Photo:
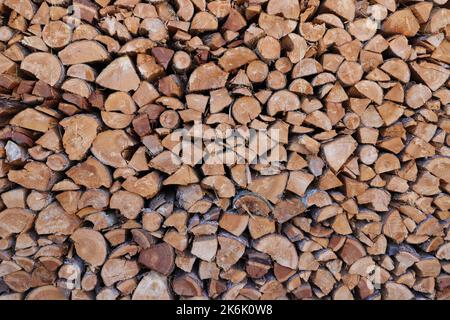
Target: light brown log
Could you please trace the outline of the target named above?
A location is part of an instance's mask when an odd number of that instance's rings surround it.
[[[161,178],[160,174],[154,171],[140,178],[132,176],[127,178],[122,185],[124,189],[130,192],[133,192],[145,198],[150,198],[157,194],[161,187],[161,182],[162,178]]]
[[[171,295],[167,278],[157,273],[158,272],[151,271],[142,278],[135,290],[132,297],[133,300],[167,300],[171,299]]]
[[[390,15],[382,24],[382,31],[393,34],[401,34],[408,37],[416,35],[419,30],[420,26],[412,12],[408,7],[407,9],[399,10]]]
[[[42,210],[39,214],[35,222],[35,229],[38,234],[60,234],[69,235],[73,233],[79,226],[81,222],[79,218],[76,215],[67,213],[58,203],[54,202]]]
[[[191,297],[197,297],[202,295],[203,289],[200,281],[196,276],[191,273],[187,273],[182,275],[175,278],[172,283],[173,288],[175,293],[182,296]]]
[[[251,50],[245,47],[236,47],[238,48],[233,48],[226,51],[223,56],[219,59],[218,63],[221,68],[227,72],[229,72],[249,63],[250,62],[257,59],[256,54]]]
[[[285,90],[280,90],[272,95],[267,103],[267,109],[268,115],[273,116],[280,112],[284,112],[298,110],[300,107],[300,101],[298,97],[293,93],[289,91]]]
[[[69,169],[66,173],[75,183],[85,186],[88,188],[98,188],[102,186],[110,187],[112,182],[112,178],[110,173],[106,166],[93,157],[89,157],[85,162],[80,163],[76,166]]]
[[[63,119],[60,123],[64,129],[63,144],[65,150],[68,155],[70,160],[81,160],[85,155],[95,138],[99,127],[99,122],[94,116],[83,114]],[[83,134],[78,133],[83,131]]]
[[[280,235],[271,234],[257,240],[257,241],[254,245],[255,249],[271,256],[272,259],[281,265],[293,269],[297,268],[298,260],[298,256],[295,248],[293,244],[286,238]]]
[[[42,286],[35,288],[27,294],[26,299],[27,300],[68,300],[68,294],[61,288],[50,285],[45,285],[47,286]]]
[[[201,237],[197,237],[193,240],[191,252],[193,255],[205,261],[211,261],[214,257],[216,255],[218,244],[217,238],[214,236],[199,236]]]
[[[117,168],[126,166],[126,161],[123,157],[123,153],[125,149],[134,145],[134,140],[122,130],[110,130],[108,131],[104,131],[98,134],[92,143],[91,151],[95,157],[103,163],[110,166]]]
[[[229,75],[221,69],[214,63],[208,63],[202,65],[194,70],[190,76],[189,81],[188,87],[190,92],[202,91],[206,90],[217,89],[224,87],[226,81]]]
[[[33,161],[26,164],[22,170],[10,170],[8,173],[8,179],[20,185],[30,189],[34,189],[40,191],[46,191],[50,190],[56,181],[57,177],[55,173],[44,164],[36,161]]]
[[[135,90],[138,88],[140,81],[138,76],[131,61],[128,57],[120,57],[115,60],[108,65],[98,76],[96,80],[96,83],[106,88],[119,91],[126,91]]]
[[[130,261],[123,259],[113,258],[115,259],[110,259],[105,262],[101,270],[101,275],[102,279],[106,286],[110,286],[114,284],[119,281],[126,280],[136,276],[139,271],[138,265],[136,261]]]
[[[74,242],[77,255],[85,261],[90,265],[94,267],[101,266],[105,262],[107,255],[107,247],[106,242],[104,238],[100,232],[91,229],[85,228],[78,228],[71,236],[71,240]]]

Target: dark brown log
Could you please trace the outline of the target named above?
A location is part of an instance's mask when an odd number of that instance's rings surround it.
[[[173,270],[175,266],[174,262],[175,258],[174,251],[172,247],[166,243],[160,243],[152,246],[142,251],[139,256],[139,263],[150,269],[158,272],[164,275],[169,275]]]

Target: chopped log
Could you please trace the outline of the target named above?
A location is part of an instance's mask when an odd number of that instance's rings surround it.
[[[158,272],[164,275],[169,275],[173,270],[175,266],[175,258],[174,251],[172,247],[166,243],[159,243],[148,248],[140,252],[139,259],[139,263],[150,269]]]
[[[250,122],[258,116],[261,112],[261,107],[259,101],[252,97],[241,97],[235,101],[232,107],[232,113],[235,120],[239,123],[244,125]]]
[[[42,286],[35,288],[31,291],[30,291],[26,297],[26,300],[68,300],[68,294],[61,288],[50,285],[45,285],[47,286]]]
[[[94,156],[103,163],[110,166],[117,168],[126,166],[127,164],[126,160],[123,157],[123,153],[125,149],[130,147],[134,145],[134,141],[122,130],[107,130],[109,131],[104,131],[98,134],[92,143],[92,147],[91,150]]]
[[[56,181],[57,177],[55,173],[43,163],[35,161],[33,161],[26,164],[22,170],[10,170],[8,173],[8,178],[9,180],[29,189],[34,189],[40,191],[47,191],[51,189]]]
[[[275,204],[280,201],[279,197],[285,188],[287,182],[288,176],[287,174],[278,174],[280,175],[268,176],[260,176],[256,178],[248,185],[248,189],[253,192],[259,194]]]
[[[157,272],[152,271],[144,276],[139,283],[134,292],[132,298],[134,300],[168,300],[172,297],[170,292],[168,283],[167,278],[157,273]]]
[[[219,59],[218,64],[224,71],[229,72],[249,63],[250,62],[257,59],[256,54],[251,50],[245,47],[236,47],[226,51],[223,56]]]
[[[99,121],[94,116],[83,114],[66,118],[61,121],[60,124],[65,130],[62,140],[65,151],[68,155],[70,160],[82,160],[89,149],[97,134],[99,127]]]
[[[219,226],[225,230],[236,236],[240,236],[245,230],[249,221],[249,217],[248,215],[238,214],[228,213],[224,213],[219,222]]]
[[[208,63],[200,66],[194,70],[190,76],[189,81],[188,88],[189,86],[189,92],[194,92],[207,90],[218,89],[224,87],[227,79],[229,75],[213,63]]]
[[[192,62],[191,58],[189,54],[183,51],[178,51],[174,54],[173,59],[173,65],[174,69],[178,72],[183,73],[189,70],[191,66]]]
[[[388,18],[383,22],[382,26],[382,30],[387,33],[394,34],[401,34],[407,37],[415,36],[419,30],[420,26],[412,12],[408,7],[407,9],[399,10],[388,16]]]
[[[290,172],[288,181],[286,186],[286,190],[288,190],[300,196],[304,196],[305,193],[310,183],[314,180],[314,176],[310,174],[300,171],[294,171]]]
[[[112,178],[110,173],[106,166],[93,157],[89,157],[84,163],[80,163],[76,166],[72,167],[67,171],[67,175],[76,183],[87,187],[88,188],[99,188],[102,186],[109,188],[112,183]]]
[[[110,205],[109,203],[110,208],[114,209],[118,209],[122,215],[129,219],[135,219],[140,213],[144,206],[144,199],[140,195],[130,192],[124,190],[120,190],[114,193],[113,193],[110,199]]]
[[[79,226],[81,222],[79,218],[76,215],[67,213],[58,203],[54,202],[41,211],[36,219],[35,224],[35,229],[38,234],[58,234],[69,235],[73,233]]]
[[[191,253],[195,256],[205,261],[210,261],[215,257],[217,249],[218,244],[217,239],[215,236],[199,236],[201,237],[196,237],[193,241],[192,246]]]
[[[85,228],[80,228],[73,233],[70,238],[74,242],[77,255],[85,261],[91,266],[96,267],[103,265],[107,257],[107,247],[106,242],[104,238],[100,232],[91,229]]]
[[[413,299],[414,295],[413,294],[405,285],[396,283],[389,281],[391,282],[387,282],[384,286],[384,299],[389,300],[409,300]]]
[[[297,268],[298,261],[298,256],[295,248],[293,244],[286,238],[280,235],[275,234],[271,234],[257,240],[253,247],[257,250],[261,252],[265,253],[271,256],[271,258],[281,265],[293,269]]]
[[[10,121],[10,124],[23,128],[41,132],[46,132],[57,125],[57,120],[54,118],[36,110],[37,109],[28,108],[16,114]]]
[[[70,43],[72,34],[72,31],[69,25],[61,21],[52,21],[45,25],[44,29],[42,31],[42,37],[45,44],[52,48],[60,48],[64,47]],[[54,35],[57,34],[57,37]]]
[[[327,10],[334,13],[348,21],[353,21],[355,16],[355,3],[351,0],[340,1],[334,0],[328,0],[323,3],[323,7]]]
[[[347,135],[337,139],[324,145],[323,148],[324,155],[326,160],[329,165],[335,172],[338,171],[356,149],[357,145],[356,141],[350,136]]]
[[[65,76],[64,68],[60,60],[55,56],[51,54],[42,52],[37,52],[26,56],[21,63],[20,67],[21,69],[34,75],[38,79],[52,86],[56,86],[60,84],[63,80]]]
[[[114,90],[128,92],[126,91],[135,90],[139,87],[140,81],[138,76],[131,61],[128,57],[120,57],[112,62],[100,73],[96,79],[96,83],[106,88]]]
[[[162,178],[155,170],[141,178],[137,178],[133,176],[127,178],[122,185],[124,189],[130,192],[133,192],[145,198],[150,198],[157,194],[161,186],[161,182]]]
[[[11,8],[22,16],[26,18],[27,20],[31,20],[33,17],[36,11],[36,6],[33,2],[29,1],[22,1],[24,2],[12,0],[8,0],[4,2],[4,5],[9,7]]]
[[[3,239],[13,234],[16,234],[24,232],[30,229],[34,221],[35,217],[33,213],[27,209],[13,208],[9,208],[0,212],[0,234]]]
[[[262,197],[261,197],[256,194],[247,193],[239,195],[236,199],[235,197],[234,206],[242,212],[259,215],[268,216],[272,209],[270,204]]]
[[[418,63],[413,61],[411,64],[412,69],[425,84],[433,91],[437,90],[440,87],[448,80],[449,74],[448,70],[436,64],[431,63],[423,61]]]
[[[239,238],[235,238],[226,234],[218,235],[218,240],[220,248],[217,252],[216,262],[218,266],[224,270],[229,270],[232,266],[238,262],[245,252],[246,244],[242,242]]]
[[[101,271],[101,275],[102,279],[106,286],[110,286],[114,284],[119,281],[130,279],[137,275],[139,271],[138,265],[136,261],[130,261],[122,259],[115,258],[113,259],[108,259],[103,265]]]
[[[262,237],[268,234],[275,232],[275,222],[271,219],[266,217],[254,216],[249,220],[248,226],[249,232],[252,238],[253,239],[257,239]]]
[[[172,283],[172,286],[175,293],[181,296],[192,297],[198,297],[202,295],[203,291],[200,280],[194,275],[187,273],[182,275],[175,278]]]

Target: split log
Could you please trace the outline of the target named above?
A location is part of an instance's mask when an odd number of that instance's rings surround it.
[[[71,168],[67,171],[67,175],[76,183],[87,187],[88,188],[100,188],[101,186],[110,187],[112,182],[112,178],[110,173],[107,167],[93,157],[89,157],[85,162],[81,163],[76,166]]]
[[[100,73],[96,79],[96,83],[106,88],[119,91],[126,91],[135,90],[138,88],[140,81],[138,76],[131,61],[128,57],[122,57],[118,58],[112,62]]]
[[[60,60],[55,56],[51,54],[42,52],[36,52],[38,53],[33,53],[25,57],[20,66],[21,69],[30,73],[34,75],[38,79],[52,86],[56,86],[60,84],[63,80],[65,76],[64,68]]]
[[[68,155],[70,160],[82,160],[97,135],[99,127],[99,122],[94,116],[81,114],[66,118],[59,123],[65,129],[62,141],[65,151]]]
[[[164,275],[168,275],[171,274],[175,266],[174,262],[175,258],[174,251],[172,247],[166,243],[160,243],[152,246],[142,251],[139,256],[139,262],[145,266],[150,269],[158,272]]]
[[[130,147],[134,145],[134,141],[122,130],[109,130],[101,132],[97,135],[92,143],[92,147],[91,150],[94,156],[104,164],[111,166],[115,168],[122,167],[126,166],[126,161],[123,157],[123,153],[125,149]]]
[[[38,234],[58,234],[69,235],[73,233],[79,226],[81,222],[79,218],[75,215],[67,213],[58,203],[54,202],[41,211],[38,216],[35,222],[35,229]]]
[[[9,180],[29,189],[34,189],[40,191],[47,191],[51,189],[56,181],[57,177],[55,173],[43,163],[35,161],[33,161],[26,164],[22,170],[10,170],[8,173],[8,178]]]
[[[30,210],[17,208],[9,208],[11,209],[6,209],[0,212],[0,229],[2,238],[8,237],[9,235],[21,233],[30,229],[34,221],[35,217],[33,213]]]
[[[224,87],[227,79],[229,75],[213,63],[208,63],[202,65],[194,70],[190,76],[189,81],[188,87],[190,92],[202,91],[207,90],[218,89]]]
[[[77,255],[85,261],[91,266],[96,267],[103,265],[107,257],[107,247],[106,242],[104,238],[100,232],[90,229],[84,228],[80,228],[75,231],[71,236],[71,240],[74,242]]]
[[[101,275],[102,279],[106,286],[110,286],[119,281],[130,279],[137,275],[139,271],[138,265],[136,261],[130,261],[122,259],[114,258],[115,259],[110,259],[105,262],[101,270]]]
[[[152,271],[143,277],[136,288],[131,299],[136,300],[167,300],[171,299],[171,295],[168,283],[167,278],[157,273]]]
[[[46,133],[50,129],[56,126],[57,120],[50,116],[36,110],[32,108],[28,108],[16,114],[11,120],[10,124],[18,126],[23,128]]]
[[[254,245],[255,249],[269,255],[278,263],[283,266],[293,269],[297,268],[298,261],[298,257],[297,252],[293,244],[286,238],[280,235],[272,234],[273,235],[268,235],[258,240]]]

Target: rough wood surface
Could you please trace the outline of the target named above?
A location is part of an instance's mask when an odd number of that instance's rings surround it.
[[[52,0],[0,0],[0,237],[0,299],[144,300],[189,299],[324,299],[345,300],[413,299],[450,300],[450,117],[450,14],[447,1],[341,0],[302,1],[298,0],[149,0]]]

